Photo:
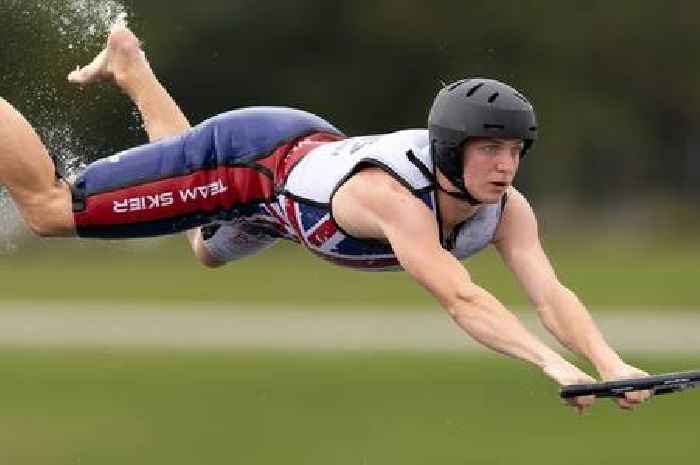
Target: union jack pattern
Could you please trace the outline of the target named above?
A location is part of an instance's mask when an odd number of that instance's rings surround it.
[[[143,237],[174,233],[213,223],[241,222],[259,234],[283,238],[302,244],[314,254],[341,266],[357,269],[379,271],[401,269],[390,245],[383,241],[353,237],[339,227],[329,210],[333,192],[359,165],[368,163],[380,167],[403,183],[438,216],[429,167],[430,159],[427,130],[410,130],[342,142],[346,137],[323,118],[298,110],[274,107],[256,107],[232,111],[210,119],[181,135],[128,150],[89,165],[73,185],[73,212],[78,234],[83,237],[110,238]],[[483,208],[459,228],[449,252],[463,259],[490,244],[502,211],[502,204]]]
[[[329,207],[325,205],[316,205],[296,199],[286,194],[279,194],[277,201],[258,205],[256,210],[246,218],[246,221],[268,231],[273,230],[277,236],[299,243],[318,256],[340,266],[369,271],[392,271],[401,269],[398,261],[390,245],[380,241],[355,238],[345,233],[337,224],[331,214]],[[432,193],[428,192],[421,198],[430,207],[433,201]]]

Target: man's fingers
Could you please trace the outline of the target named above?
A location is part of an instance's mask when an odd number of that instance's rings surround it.
[[[649,400],[653,395],[653,391],[649,390],[643,390],[645,391],[641,391],[638,393],[641,400],[641,402],[643,402]]]
[[[626,397],[624,398],[620,398],[616,399],[616,402],[620,408],[624,410],[631,411],[640,403],[636,402],[632,402],[626,399]]]
[[[566,400],[566,403],[576,409],[578,414],[581,415],[589,408],[592,406],[595,401],[595,396],[582,396],[580,397],[571,398]]]
[[[639,404],[649,399],[652,395],[652,391],[646,390],[642,391],[637,391],[625,393],[625,399],[628,403],[635,404]]]

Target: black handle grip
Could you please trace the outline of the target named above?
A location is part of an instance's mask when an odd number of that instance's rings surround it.
[[[565,386],[561,389],[560,396],[566,399],[575,397],[592,395],[602,398],[608,398],[623,397],[626,392],[646,390],[652,390],[656,395],[668,394],[682,391],[694,387],[700,383],[700,370],[696,371],[670,373],[640,378],[619,380],[608,382],[592,384],[582,384]]]

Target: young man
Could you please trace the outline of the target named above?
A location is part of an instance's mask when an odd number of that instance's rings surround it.
[[[72,186],[57,177],[49,155],[26,120],[4,100],[0,99],[0,183],[6,186],[30,228],[39,236],[75,236],[105,238],[138,237],[187,231],[194,252],[205,265],[214,267],[262,249],[281,237],[296,241],[320,256],[343,266],[372,270],[403,268],[422,286],[429,290],[460,327],[485,346],[535,365],[562,386],[595,381],[530,334],[496,298],[474,283],[459,261],[493,243],[534,304],[544,324],[565,346],[590,360],[604,380],[642,376],[647,374],[625,363],[608,345],[578,298],[559,282],[540,244],[535,216],[526,199],[511,185],[520,161],[537,137],[534,109],[523,95],[501,82],[485,79],[468,79],[446,86],[436,98],[429,116],[429,130],[412,130],[377,136],[348,138],[322,118],[298,110],[270,107],[243,109],[219,115],[193,128],[152,72],[135,36],[124,25],[114,27],[105,50],[90,64],[69,74],[69,81],[83,86],[101,80],[114,82],[135,102],[142,114],[151,143],[90,164]],[[636,392],[617,400],[621,408],[631,409],[649,397],[649,392]],[[593,403],[592,397],[580,397],[570,401],[581,413]]]

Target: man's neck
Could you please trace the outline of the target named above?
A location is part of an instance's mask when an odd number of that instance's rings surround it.
[[[436,191],[437,199],[440,212],[441,225],[445,234],[450,235],[455,226],[463,222],[477,212],[481,205],[473,205],[466,201],[461,200],[454,197],[445,192],[446,189],[454,189],[450,182],[438,170],[436,180],[440,186]]]
[[[438,188],[437,193],[437,199],[440,209],[440,216],[444,233],[451,233],[455,226],[463,222],[475,214],[481,206],[477,205],[471,205],[467,202],[456,199]]]

